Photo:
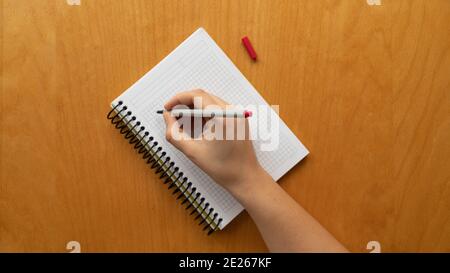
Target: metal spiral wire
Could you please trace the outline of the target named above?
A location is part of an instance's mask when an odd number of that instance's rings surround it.
[[[162,173],[159,178],[164,180],[164,184],[169,184],[168,189],[175,188],[172,193],[175,194],[180,193],[175,200],[185,199],[181,201],[182,205],[189,203],[186,207],[187,210],[193,207],[190,216],[197,212],[196,221],[201,217],[199,225],[205,225],[203,230],[209,229],[208,236],[218,229],[223,220],[214,210],[197,189],[193,185],[179,168],[175,164],[154,138],[141,124],[123,102],[119,101],[110,111],[107,115],[107,117],[115,127],[133,147],[142,157],[151,168],[154,169],[156,174]]]

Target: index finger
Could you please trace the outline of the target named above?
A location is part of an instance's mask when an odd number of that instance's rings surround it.
[[[201,98],[202,102],[202,108],[204,108],[209,105],[216,104],[223,106],[222,104],[211,95],[204,91],[199,89],[196,90],[188,91],[181,92],[177,94],[168,101],[164,106],[165,110],[170,110],[177,105],[181,105],[192,106],[194,105],[194,100],[197,96],[197,98]]]

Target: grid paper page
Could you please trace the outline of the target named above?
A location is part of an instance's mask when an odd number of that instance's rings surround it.
[[[189,180],[198,190],[214,210],[223,220],[219,228],[223,228],[244,209],[227,191],[217,184],[183,154],[165,140],[165,124],[162,116],[155,114],[156,110],[162,109],[165,102],[177,93],[198,88],[206,90],[222,98],[229,103],[237,105],[268,105],[265,101],[216,44],[204,29],[200,28],[157,65],[121,95],[112,102],[113,107],[120,101],[124,103],[137,119],[156,140]],[[260,140],[253,141],[259,162],[272,177],[277,180],[309,153],[307,150],[280,118],[279,120],[279,147],[273,151],[266,152],[260,151]],[[250,128],[255,129],[250,118]]]

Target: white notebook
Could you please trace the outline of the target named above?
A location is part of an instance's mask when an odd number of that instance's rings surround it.
[[[211,232],[217,229],[222,229],[240,213],[243,209],[240,203],[223,188],[217,184],[207,175],[165,139],[165,124],[162,116],[155,114],[156,110],[162,109],[165,102],[178,92],[201,88],[218,96],[231,104],[240,105],[268,105],[262,97],[219,47],[203,28],[199,28],[158,64],[111,103],[112,110],[109,117],[134,146],[143,155],[155,160],[149,163],[163,176],[163,180],[180,194],[180,200],[191,207]],[[276,115],[279,128],[278,148],[271,151],[262,151],[260,145],[263,140],[255,140],[254,145],[259,162],[276,181],[307,155],[308,151],[280,118]],[[171,165],[163,160],[170,156]],[[183,172],[183,177],[177,180],[179,172]],[[255,126],[250,120],[251,133]],[[264,122],[270,122],[268,117]],[[159,143],[154,146],[155,141]]]

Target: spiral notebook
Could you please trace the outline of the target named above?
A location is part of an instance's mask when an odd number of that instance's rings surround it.
[[[112,110],[107,114],[112,123],[150,167],[158,173],[163,183],[175,194],[177,198],[200,223],[209,234],[218,229],[222,229],[236,217],[243,209],[240,203],[233,198],[226,190],[217,184],[207,175],[165,139],[165,124],[161,115],[156,115],[155,111],[161,108],[166,101],[178,92],[200,88],[208,91],[235,105],[268,105],[256,90],[230,60],[203,28],[199,28],[158,64],[111,103]],[[276,181],[307,155],[308,151],[274,111],[279,127],[278,147],[270,151],[262,151],[260,140],[255,140],[254,145],[259,162]],[[251,130],[255,127],[250,123]]]

